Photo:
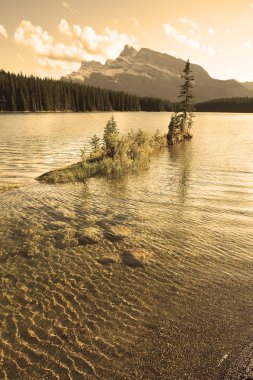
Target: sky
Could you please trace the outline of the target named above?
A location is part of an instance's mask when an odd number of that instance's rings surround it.
[[[115,59],[127,44],[139,49],[144,47],[181,58],[200,65],[214,78],[223,79],[236,79],[240,81],[253,81],[253,0],[157,0],[153,1],[141,0],[129,0],[125,1],[109,0],[0,0],[0,69],[13,72],[58,78],[73,71],[78,70],[82,61],[94,60],[104,62],[108,59]]]

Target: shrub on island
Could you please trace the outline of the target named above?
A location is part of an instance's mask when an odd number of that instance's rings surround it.
[[[37,178],[40,181],[50,183],[58,183],[83,181],[90,177],[98,176],[102,176],[115,178],[123,176],[129,173],[135,173],[149,166],[151,156],[157,153],[167,146],[167,136],[162,134],[157,130],[154,134],[150,134],[140,129],[136,131],[131,131],[121,136],[117,128],[117,124],[113,116],[112,116],[105,126],[102,141],[96,134],[91,138],[90,143],[92,151],[87,156],[85,148],[81,149],[81,155],[82,161],[68,167],[48,172]]]

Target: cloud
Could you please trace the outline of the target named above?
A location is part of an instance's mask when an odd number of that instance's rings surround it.
[[[191,48],[195,49],[199,49],[201,45],[200,41],[198,39],[194,39],[191,37],[189,37],[185,34],[183,34],[177,31],[177,29],[173,27],[170,23],[168,23],[164,25],[164,30],[166,35],[172,37],[178,41],[186,44]]]
[[[201,50],[202,52],[207,53],[211,56],[215,55],[216,54],[216,50],[212,47],[204,45],[201,47]],[[221,53],[221,50],[218,51]]]
[[[114,59],[118,56],[123,49],[126,44],[137,47],[137,41],[135,37],[131,37],[124,33],[119,33],[115,30],[112,30],[106,26],[102,34],[96,34],[95,30],[90,26],[80,27],[82,26],[76,25],[70,26],[65,19],[62,19],[60,23],[59,28],[62,34],[66,35],[72,38],[73,43],[84,50],[87,53],[95,56],[103,57],[105,58],[96,60],[104,61],[109,58]]]
[[[201,43],[198,39],[188,38],[186,42],[190,48],[194,49],[198,49],[197,50],[201,47]]]
[[[62,1],[62,6],[68,10],[72,15],[74,15],[78,13],[78,10],[74,8],[71,8],[68,2],[66,1]]]
[[[178,32],[176,28],[175,28],[169,23],[168,23],[164,25],[164,30],[166,35],[169,36],[173,37],[173,38],[182,43],[186,43],[189,47],[194,48],[199,48],[200,41],[187,37],[187,35],[183,34]]]
[[[168,23],[164,25],[165,34],[169,36],[171,36],[175,37],[178,33],[176,29],[169,23]]]
[[[196,30],[192,29],[190,29],[190,34],[194,36],[196,36]]]
[[[29,21],[23,20],[14,33],[14,39],[17,44],[28,47],[36,54],[51,59],[73,62],[78,62],[90,60],[94,60],[104,62],[109,58],[112,59],[116,58],[123,49],[126,44],[136,46],[136,39],[124,33],[119,33],[106,27],[101,35],[97,34],[91,26],[81,27],[77,25],[70,26],[65,19],[62,19],[58,27],[61,34],[70,37],[71,40],[69,44],[65,44],[61,42],[57,43],[54,40],[52,36],[51,36],[39,26],[35,26]]]
[[[189,24],[190,25],[192,29],[198,30],[199,28],[198,24],[195,22],[187,18],[182,17],[181,16],[179,20],[183,23],[185,24]]]
[[[242,42],[241,44],[244,48],[251,49],[252,49],[253,46],[251,42],[247,41]]]
[[[133,20],[134,24],[136,27],[140,26],[140,23],[138,19],[134,17]]]
[[[30,21],[23,20],[20,24],[16,30],[14,34],[14,39],[17,44],[30,47],[38,54],[44,55],[45,51],[49,50],[53,42],[53,38],[45,31],[39,26],[33,26]]]
[[[0,24],[0,36],[2,36],[7,39],[8,37],[7,32],[4,26]]]
[[[189,48],[197,50],[201,50],[203,52],[208,53],[212,57],[215,53],[216,55],[216,51],[213,47],[203,44],[200,40],[200,38],[193,38],[181,33],[174,27],[169,23],[165,24],[164,25],[164,30],[166,35],[170,37],[172,37],[176,40],[187,45],[188,45]],[[190,19],[186,21],[189,23]]]
[[[58,27],[59,32],[68,36],[72,36],[72,35],[69,24],[67,22],[65,19],[62,19],[59,24]]]
[[[59,79],[60,75],[58,71],[57,73],[52,72],[48,72],[48,70],[38,69],[36,71],[36,76],[38,76],[42,78],[46,78]]]
[[[227,67],[223,72],[223,77],[225,77],[227,79],[241,78],[237,80],[245,81],[243,80],[246,80],[242,78],[244,77],[242,70],[240,68],[234,67]]]
[[[211,27],[209,27],[208,30],[208,34],[212,36],[216,35],[215,34],[215,32],[213,28]]]
[[[37,63],[44,69],[36,73],[42,76],[49,70],[52,77],[63,75],[67,72],[76,71],[80,66],[80,62],[95,60],[103,63],[108,59],[116,59],[126,44],[137,47],[137,43],[135,38],[131,37],[124,33],[120,33],[107,27],[104,30],[101,34],[97,34],[91,26],[82,27],[78,25],[70,26],[66,20],[62,19],[58,25],[58,29],[61,35],[68,37],[70,43],[56,42],[48,32],[43,30],[41,26],[35,26],[29,21],[25,20],[21,21],[14,34],[14,39],[17,44],[28,48],[38,56]],[[57,70],[57,74],[53,73]]]
[[[45,68],[57,69],[61,69],[64,72],[71,72],[76,71],[79,69],[80,65],[79,63],[65,61],[63,60],[56,60],[45,57],[41,58],[39,58],[37,59],[37,63],[41,66]]]

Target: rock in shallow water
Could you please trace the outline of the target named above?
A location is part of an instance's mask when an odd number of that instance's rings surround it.
[[[104,237],[108,240],[112,242],[117,242],[122,240],[125,238],[121,235],[117,235],[107,231],[104,233]]]
[[[68,226],[66,222],[58,221],[53,221],[50,223],[49,224],[50,231],[51,229],[53,230],[66,229]]]
[[[111,227],[110,225],[109,232],[116,235],[121,235],[122,237],[126,237],[132,234],[132,229],[129,227],[122,225],[112,225]]]
[[[22,248],[20,249],[18,253],[25,258],[32,258],[36,256],[39,252],[39,249],[36,243],[32,241],[30,242],[26,242],[24,243]]]
[[[58,230],[54,235],[54,240],[55,238],[57,248],[63,249],[65,248],[72,247],[78,245],[78,243],[74,236],[75,235],[75,231],[72,229],[64,229],[62,230]]]
[[[131,235],[132,234],[132,230],[129,227],[121,225],[112,225],[108,227],[104,234],[105,238],[112,242],[116,242],[122,240],[126,237]]]
[[[103,237],[103,233],[102,232],[99,228],[95,227],[88,227],[90,228],[85,228],[77,233],[76,235],[78,239],[78,241],[80,245],[93,244],[100,242]]]
[[[106,265],[115,264],[119,263],[120,260],[119,257],[115,256],[104,256],[97,260],[100,264]]]
[[[130,266],[131,267],[142,267],[147,264],[148,264],[152,255],[148,250],[141,248],[133,248],[126,251],[122,254],[122,262],[126,265]]]

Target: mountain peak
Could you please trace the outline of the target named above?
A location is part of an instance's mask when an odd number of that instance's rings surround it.
[[[137,50],[133,48],[133,47],[129,45],[125,45],[124,48],[120,54],[119,57],[127,57],[131,56],[132,57],[136,55],[137,54]]]
[[[166,99],[173,101],[178,101],[178,92],[181,82],[181,74],[184,68],[186,62],[170,55],[155,51],[146,48],[142,48],[138,51],[130,45],[126,45],[119,56],[114,60],[107,60],[105,64],[97,62],[83,62],[79,70],[67,76],[66,80],[78,81],[87,85],[127,92],[136,94],[138,96],[143,96],[156,97]],[[192,70],[196,80],[195,91],[195,98],[197,102],[224,97],[239,97],[252,96],[252,91],[241,84],[234,81],[224,81],[211,78],[205,70],[200,66],[192,63]]]

